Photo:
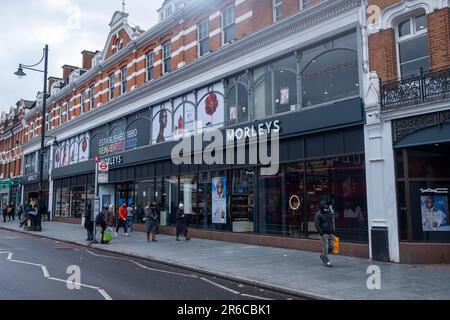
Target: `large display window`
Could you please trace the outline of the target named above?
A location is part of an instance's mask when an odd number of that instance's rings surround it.
[[[396,150],[397,178],[397,192],[400,239],[404,241],[427,242],[450,242],[450,215],[449,211],[450,169],[450,143],[439,143],[437,144],[415,146]]]

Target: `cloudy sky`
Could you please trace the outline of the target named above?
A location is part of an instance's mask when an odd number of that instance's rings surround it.
[[[27,76],[20,80],[13,74],[17,69],[19,63],[31,65],[39,61],[42,56],[44,44],[48,44],[50,49],[49,56],[49,76],[62,77],[62,71],[61,66],[65,64],[81,66],[81,50],[102,50],[109,32],[109,23],[114,12],[122,9],[121,0],[0,0],[0,38],[4,47],[0,51],[0,67],[2,71],[0,79],[0,111],[7,111],[20,99],[34,100],[38,91],[42,91],[43,85],[43,74],[27,71]],[[146,30],[157,23],[157,10],[164,0],[126,0],[126,10],[130,15],[128,20]]]

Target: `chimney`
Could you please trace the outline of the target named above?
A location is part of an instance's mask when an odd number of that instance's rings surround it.
[[[63,80],[61,78],[53,77],[49,77],[48,80],[48,91],[51,92],[51,90],[53,83],[57,82],[55,81],[59,81]]]
[[[92,69],[92,63],[94,56],[97,53],[85,50],[81,52],[82,56],[82,69],[88,70]]]
[[[68,79],[70,74],[74,71],[80,68],[77,67],[68,65],[64,65],[63,67],[62,65],[63,71],[63,78],[64,80]]]

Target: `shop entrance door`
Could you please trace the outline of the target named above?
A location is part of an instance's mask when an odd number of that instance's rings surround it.
[[[118,218],[118,209],[124,204],[128,207],[129,205],[134,204],[136,203],[137,197],[135,186],[133,183],[122,183],[116,185],[116,201],[115,210],[116,222]]]

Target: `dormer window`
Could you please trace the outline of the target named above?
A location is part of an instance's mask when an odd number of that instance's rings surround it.
[[[168,0],[167,2],[166,0],[163,6],[159,11],[159,15],[160,21],[162,21],[168,18],[174,14],[177,11],[183,7],[184,0]]]
[[[397,27],[398,66],[399,76],[405,77],[419,74],[421,69],[426,72],[429,68],[429,52],[427,26],[427,17],[425,11],[421,10],[414,15],[402,20]]]

